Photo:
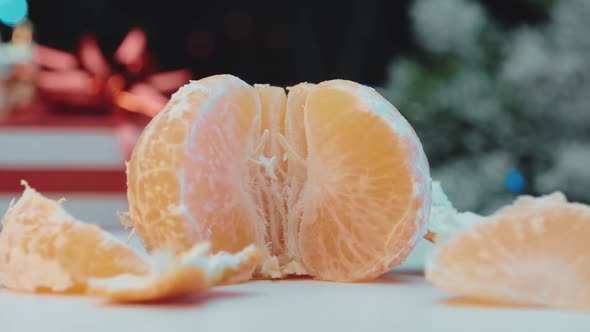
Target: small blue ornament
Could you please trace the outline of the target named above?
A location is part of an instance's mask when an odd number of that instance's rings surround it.
[[[28,5],[26,0],[0,0],[0,21],[9,26],[13,26],[19,23],[27,17],[28,11]]]
[[[515,169],[507,173],[505,177],[505,185],[510,192],[515,193],[522,193],[524,190],[526,185],[526,181],[523,175],[519,170]]]

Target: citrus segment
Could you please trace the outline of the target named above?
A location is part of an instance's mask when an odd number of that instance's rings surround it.
[[[250,168],[256,168],[249,162],[260,136],[260,101],[255,89],[239,81],[229,81],[217,97],[211,98],[201,110],[197,120],[192,125],[185,150],[184,160],[179,171],[183,193],[181,200],[186,207],[186,212],[193,224],[199,227],[199,240],[210,240],[214,251],[223,250],[235,252],[252,243],[263,244],[265,226],[260,222],[252,223],[253,220],[264,220],[262,212],[257,209],[257,197],[251,196]]]
[[[304,210],[300,226],[299,247],[304,265],[316,277],[327,280],[352,281],[374,278],[403,261],[415,244],[425,233],[425,225],[428,214],[430,187],[427,164],[420,144],[408,123],[399,114],[396,109],[372,89],[349,81],[334,80],[321,83],[312,90],[307,98],[305,109],[305,125],[308,149],[308,164],[307,181],[302,195]]]
[[[260,136],[260,100],[254,88],[231,75],[218,75],[185,85],[174,94],[168,104],[149,124],[138,141],[128,165],[128,197],[130,209],[128,223],[136,228],[148,250],[169,249],[180,252],[190,249],[194,243],[204,240],[211,240],[214,250],[236,251],[251,243],[264,244],[264,225],[250,221],[263,219],[250,196],[248,178],[250,156]]]
[[[78,221],[67,213],[58,202],[46,198],[23,182],[26,187],[20,199],[8,209],[3,219],[3,227],[0,236],[0,283],[13,290],[27,292],[49,292],[83,293],[86,289],[88,277],[111,277],[122,273],[141,274],[147,271],[145,260],[131,249],[96,226],[82,223]]]
[[[261,103],[261,136],[268,130],[268,142],[263,145],[263,150],[261,151],[264,155],[276,157],[281,156],[277,161],[279,165],[286,159],[282,156],[284,151],[278,138],[278,135],[284,133],[286,107],[287,103],[287,95],[284,88],[267,85],[262,85],[256,84],[255,87],[259,95]]]
[[[283,198],[284,194],[287,166],[287,161],[281,142],[281,136],[284,129],[284,121],[287,96],[283,88],[266,85],[254,85],[261,99],[261,131],[261,139],[259,145],[260,149],[253,154],[251,162],[256,166],[253,175],[253,180],[252,190],[257,197],[264,209],[264,217],[266,221],[266,241],[269,245],[272,255],[280,256],[284,249],[285,218],[287,207]]]
[[[304,160],[307,156],[308,150],[304,122],[305,106],[309,93],[315,88],[316,84],[306,83],[301,83],[288,88],[287,108],[285,118],[285,138],[295,155]],[[289,164],[290,166],[297,165],[298,159],[293,157]]]
[[[426,277],[436,286],[453,293],[479,299],[529,305],[590,310],[590,248],[587,243],[590,233],[590,207],[580,204],[568,202],[560,192],[539,198],[521,197],[513,205],[500,210],[481,223],[460,232],[444,243],[438,245],[427,262],[426,269]]]
[[[301,83],[288,88],[288,94],[285,121],[285,127],[283,144],[286,150],[288,169],[287,174],[285,199],[289,208],[288,214],[286,220],[286,237],[287,249],[286,256],[295,259],[300,260],[298,239],[299,227],[303,211],[303,202],[300,198],[301,192],[307,176],[307,168],[306,161],[308,150],[304,122],[305,103],[310,92],[316,85],[307,83]]]

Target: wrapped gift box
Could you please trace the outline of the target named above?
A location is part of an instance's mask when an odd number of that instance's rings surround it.
[[[125,156],[117,131],[117,127],[108,121],[101,119],[84,118],[73,120],[46,119],[36,123],[0,123],[0,213],[4,213],[11,200],[20,196],[23,187],[20,183],[21,179],[25,180],[33,187],[50,198],[66,198],[65,208],[75,216],[85,221],[99,224],[108,228],[116,228],[120,227],[116,214],[127,210],[125,168],[124,164]]]

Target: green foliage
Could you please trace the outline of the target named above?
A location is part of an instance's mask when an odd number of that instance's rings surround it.
[[[588,41],[590,2],[584,0],[554,1],[535,0],[536,4],[548,11],[550,22],[537,26],[524,26],[504,31],[489,16],[478,2],[466,0],[416,0],[410,13],[416,38],[423,52],[420,56],[395,59],[389,69],[389,81],[379,91],[393,103],[415,128],[423,143],[435,176],[440,175],[449,195],[458,207],[479,211],[489,211],[514,197],[504,186],[503,175],[511,169],[519,169],[527,180],[526,194],[539,194],[561,189],[574,200],[590,201],[590,192],[578,189],[583,184],[590,187],[590,173],[582,171],[584,164],[590,163],[590,153],[584,159],[577,156],[585,145],[590,150],[590,67],[590,45]],[[496,165],[484,172],[477,169],[489,165]]]

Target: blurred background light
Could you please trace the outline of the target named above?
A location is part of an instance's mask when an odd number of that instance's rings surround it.
[[[28,5],[26,0],[0,0],[0,21],[5,24],[9,26],[13,26],[19,23],[25,19],[28,13]]]
[[[521,193],[525,190],[526,183],[525,179],[521,171],[514,169],[516,170],[512,170],[506,174],[505,180],[505,184],[509,191],[513,193]]]

